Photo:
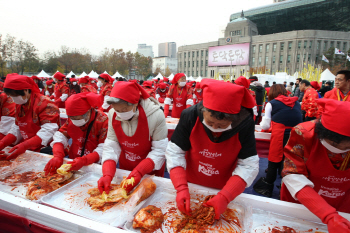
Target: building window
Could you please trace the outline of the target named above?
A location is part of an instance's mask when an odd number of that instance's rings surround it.
[[[199,57],[199,51],[197,51],[197,57]]]
[[[283,51],[284,49],[284,43],[283,42],[280,44],[281,46],[280,50]]]
[[[208,66],[208,60],[206,60],[206,66]]]
[[[179,62],[179,66],[181,69],[181,62]]]
[[[206,50],[206,56],[208,56],[208,50]]]
[[[188,56],[190,59],[190,54],[192,53],[188,52]]]
[[[315,59],[316,64],[318,61],[318,59],[319,55],[317,53]]]
[[[266,44],[266,53],[270,52],[269,51],[269,44]]]
[[[303,42],[299,41],[298,42],[298,49],[302,48],[301,47],[301,43]]]
[[[283,55],[280,55],[280,63],[284,62],[283,61]]]
[[[256,51],[256,46],[254,46],[256,45],[252,46],[252,53],[255,53]]]
[[[196,66],[193,64],[195,64],[193,60],[192,63],[192,67]]]
[[[261,56],[259,56],[258,61],[259,65],[261,65]]]
[[[337,42],[337,48],[340,49],[341,47],[341,42],[339,42],[341,41]]]
[[[199,61],[196,61],[196,65],[198,68],[199,64]]]
[[[304,54],[303,58],[303,62],[307,61],[306,60],[306,54]]]
[[[195,52],[193,50],[192,55],[193,59],[195,56]]]
[[[186,62],[184,62],[184,68],[186,68]]]
[[[203,76],[203,71],[200,71],[200,75]]]
[[[312,41],[309,41],[309,49],[313,48],[312,47]]]
[[[328,42],[326,40],[324,43],[324,50],[327,50],[327,46]]]
[[[241,35],[241,30],[234,30],[236,31],[232,31],[230,32],[231,36]]]
[[[205,70],[205,77],[207,77],[207,70]]]
[[[297,63],[299,63],[300,59],[300,54],[297,54]]]
[[[201,60],[201,67],[203,67],[203,60]]]
[[[190,67],[190,61],[188,61],[188,67]]]
[[[254,66],[255,62],[255,58],[253,56],[252,61],[252,66]]]
[[[321,46],[321,41],[317,41],[317,50],[319,50]]]
[[[346,51],[347,43],[348,42],[344,42],[343,45],[343,51],[345,52]]]
[[[291,55],[288,55],[287,58],[287,63],[290,63],[291,59]]]
[[[196,71],[196,77],[198,77],[198,71]]]
[[[304,41],[304,50],[307,46],[307,41]]]
[[[203,50],[201,50],[201,55],[203,58]]]
[[[331,41],[330,44],[330,48],[333,48],[334,46],[334,41]]]
[[[194,71],[192,71],[192,76],[194,76]]]
[[[275,56],[273,56],[273,63],[275,63]]]
[[[259,53],[261,53],[263,48],[263,45],[259,45]]]
[[[186,58],[186,52],[184,52],[184,58]]]
[[[293,42],[289,42],[288,45],[288,49],[291,50],[292,48],[292,46]]]
[[[268,56],[266,56],[265,59],[265,65],[269,64],[268,63]]]
[[[276,52],[277,46],[277,44],[273,44],[273,52]]]
[[[311,60],[311,54],[308,54],[308,62],[312,61]]]

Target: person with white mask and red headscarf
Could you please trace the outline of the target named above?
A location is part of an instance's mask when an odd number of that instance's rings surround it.
[[[112,107],[108,114],[109,123],[108,124],[108,132],[103,151],[102,162],[102,169],[103,175],[98,182],[98,186],[101,193],[104,191],[109,192],[109,187],[116,171],[116,166],[118,162],[121,169],[132,171],[127,178],[129,179],[134,178],[135,182],[130,186],[126,188],[128,192],[139,183],[142,177],[146,174],[153,174],[163,177],[165,168],[165,150],[168,142],[167,135],[168,131],[166,125],[165,118],[158,102],[149,95],[139,84],[132,82],[117,82],[113,88],[110,97],[107,101]]]
[[[102,108],[103,112],[108,112],[111,108],[109,104],[108,105],[106,101],[110,96],[110,95],[112,88],[113,79],[109,74],[103,73],[99,75],[97,85],[100,89],[98,93],[104,97],[104,101],[102,105]]]
[[[69,86],[64,79],[65,79],[66,76],[63,74],[59,72],[58,72],[54,74],[53,78],[55,79],[56,83],[54,88],[54,92],[52,96],[49,98],[54,99],[55,104],[60,108],[65,108],[65,102],[69,95],[69,90],[70,90]]]
[[[297,203],[301,203],[320,219],[323,223],[327,224],[329,233],[350,232],[350,222],[341,216],[337,211],[341,212],[350,213],[350,123],[346,120],[337,120],[341,116],[350,116],[350,103],[336,100],[322,98],[315,102],[322,107],[321,118],[316,120],[302,123],[292,129],[289,140],[284,149],[285,160],[284,163],[284,168],[282,172],[283,180],[281,191],[281,200]]]
[[[30,78],[24,75],[12,74],[8,74],[4,86],[4,92],[11,97],[16,104],[15,122],[8,133],[0,142],[0,150],[3,150],[7,146],[14,144],[16,145],[9,151],[10,155],[6,159],[13,159],[27,150],[48,153],[43,151],[52,139],[53,135],[58,129],[60,120],[59,116],[60,112],[56,105],[50,101],[50,99],[41,94],[37,84]]]
[[[255,145],[255,128],[252,109],[255,105],[255,101],[246,88],[229,83],[210,79],[206,79],[201,81],[200,87],[203,91],[203,101],[183,111],[179,123],[174,132],[166,150],[167,167],[170,172],[170,178],[177,192],[176,200],[178,208],[182,213],[190,214],[190,196],[188,186],[188,182],[222,190],[214,197],[204,204],[207,206],[213,206],[215,209],[215,219],[219,219],[220,215],[226,210],[228,204],[252,184],[259,171],[259,160]],[[220,101],[216,100],[220,95]]]

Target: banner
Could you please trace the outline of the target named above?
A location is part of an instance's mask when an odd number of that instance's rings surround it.
[[[249,63],[249,55],[250,43],[245,43],[243,44],[238,44],[222,46],[209,47],[208,55],[209,57],[208,62],[208,66],[215,66],[248,65]]]

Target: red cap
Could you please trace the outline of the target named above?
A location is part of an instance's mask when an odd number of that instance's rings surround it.
[[[248,79],[247,79],[243,76],[241,76],[235,80],[235,84],[242,86],[246,87],[244,88],[249,88],[250,83]]]
[[[66,76],[63,74],[59,72],[56,72],[53,77],[60,81],[62,81]]]
[[[77,79],[76,78],[72,78],[71,77],[70,82],[77,82]]]
[[[78,82],[79,84],[84,83],[89,83],[89,77],[87,76],[80,78]]]
[[[46,85],[49,85],[47,86],[52,85],[53,81],[54,80],[48,80],[47,82],[46,80]]]
[[[174,77],[172,81],[172,84],[176,84],[179,80],[181,78],[186,75],[183,73],[177,73]]]
[[[323,110],[321,117],[321,122],[323,126],[329,130],[345,136],[350,137],[350,121],[344,120],[340,121],[338,120],[340,115],[345,116],[350,116],[350,102],[344,101],[339,101],[331,99],[327,99],[323,98],[322,99],[318,99],[316,100],[317,104],[321,106]]]
[[[320,88],[320,86],[318,82],[316,81],[311,81],[310,83],[312,87],[316,90],[319,90]]]
[[[164,83],[161,83],[158,85],[160,89],[164,89],[168,86]]]
[[[4,85],[4,88],[7,88],[15,90],[22,90],[29,89],[33,92],[39,93],[40,91],[37,85],[33,80],[33,79],[23,75],[19,75],[15,73],[11,73],[13,74],[8,74],[6,77]]]
[[[163,77],[163,80],[166,82],[170,81],[169,80],[169,78],[165,77]]]
[[[105,79],[108,83],[113,82],[113,80],[109,74],[103,73],[99,75],[99,78],[101,78]]]
[[[144,99],[146,99],[150,97],[150,96],[138,83],[128,82],[117,82],[114,86],[111,92],[110,97],[118,98],[133,104],[135,104],[139,102],[140,96]]]
[[[85,114],[89,109],[94,108],[98,108],[102,106],[103,102],[103,96],[101,95],[89,92],[85,92],[83,93],[75,94],[71,96],[65,101],[65,105],[66,111],[68,116],[79,116]]]
[[[196,83],[196,84],[195,88],[200,89],[201,87],[200,86],[200,82]]]
[[[34,80],[42,80],[36,76],[35,76],[30,77]]]
[[[143,87],[150,87],[151,89],[152,85],[152,82],[150,81],[144,81],[143,83]]]
[[[255,100],[245,87],[229,83],[211,79],[203,79],[200,86],[203,91],[203,103],[204,107],[212,110],[230,114],[236,114],[240,112],[242,106],[248,108],[253,108],[255,105]],[[220,96],[220,100],[217,99],[218,96]]]

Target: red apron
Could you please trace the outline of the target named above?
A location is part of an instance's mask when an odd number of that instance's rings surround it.
[[[236,167],[237,163],[237,156],[241,149],[238,133],[229,139],[219,143],[215,143],[210,140],[206,133],[202,121],[201,123],[198,117],[196,123],[192,130],[190,138],[191,146],[192,146],[190,150],[186,152],[186,157],[187,169],[186,167],[187,179],[189,182],[213,188],[222,189],[231,176],[233,171]]]
[[[184,109],[186,109],[187,93],[187,88],[183,87],[181,93],[178,93],[178,90],[179,91],[177,87],[174,88],[173,97],[173,103],[172,114],[172,118],[180,118],[181,114]]]
[[[130,137],[126,135],[123,130],[121,125],[121,121],[115,120],[116,116],[116,113],[114,113],[112,123],[114,130],[119,142],[121,148],[121,152],[119,160],[119,165],[120,169],[132,171],[140,162],[146,158],[148,154],[151,150],[152,142],[149,138],[149,131],[147,119],[146,115],[142,107],[138,104],[139,115],[137,128],[134,135]],[[161,169],[149,173],[150,175],[154,175],[162,177],[164,176],[165,162]]]
[[[42,128],[38,125],[33,122],[33,107],[35,99],[34,97],[34,93],[32,93],[30,99],[29,108],[27,109],[22,117],[18,116],[21,111],[22,106],[24,107],[24,105],[20,105],[16,105],[16,113],[17,123],[19,127],[20,132],[23,138],[23,141],[25,141],[35,136],[36,136],[37,132]],[[39,147],[31,147],[27,149],[30,150],[38,152],[44,146],[40,145]]]
[[[55,101],[59,99],[62,95],[62,92],[60,90],[60,84],[56,84],[54,88],[54,90],[55,98],[54,96]],[[62,102],[60,99],[57,105],[58,108],[65,108],[65,102]]]
[[[283,159],[283,142],[285,129],[290,129],[293,127],[286,127],[285,125],[271,121],[271,125],[272,127],[270,145],[269,149],[268,160],[271,162],[278,163],[282,161]]]
[[[70,146],[69,153],[69,158],[72,159],[76,158],[81,156],[82,149],[86,138],[87,129],[86,127],[86,131],[82,131],[79,126],[75,126],[70,120],[69,123],[67,131],[68,135],[72,138],[72,145]],[[99,143],[97,138],[94,138],[90,130],[89,138],[88,136],[88,141],[86,142],[85,147],[84,156],[93,152],[97,147]],[[94,119],[96,115],[96,111],[92,111],[92,112],[89,123],[88,123],[89,125],[93,118]]]
[[[314,186],[314,190],[329,204],[338,210],[343,212],[350,213],[350,205],[344,205],[344,202],[349,198],[350,192],[350,168],[345,171],[340,171],[334,168],[328,156],[326,148],[322,145],[317,137],[314,137],[313,144],[313,148],[310,153],[310,157],[306,163],[306,167],[309,174],[309,179],[313,182]],[[285,185],[283,183],[281,190],[281,200],[298,203],[291,195]]]

